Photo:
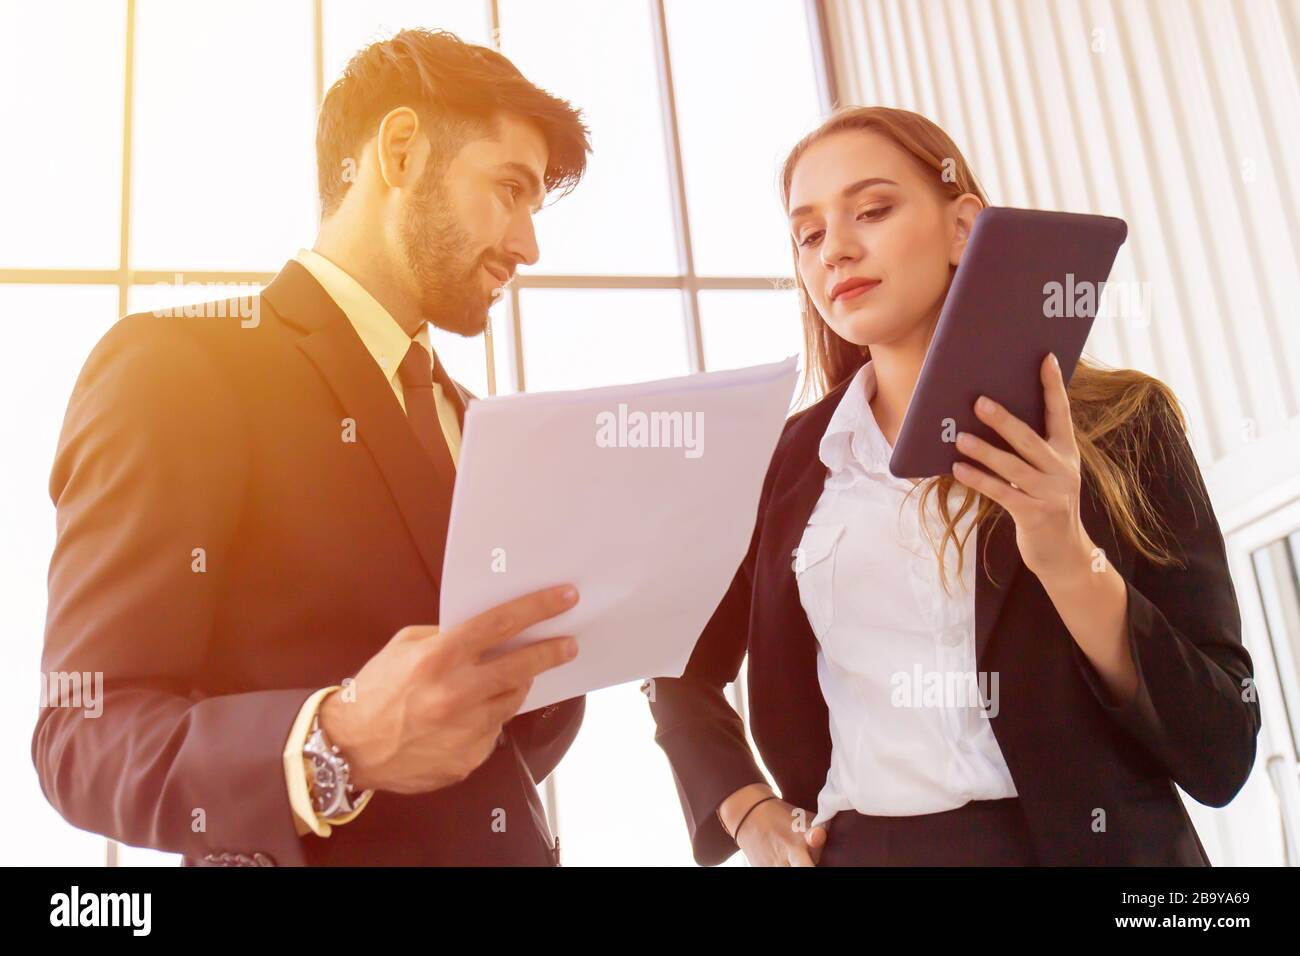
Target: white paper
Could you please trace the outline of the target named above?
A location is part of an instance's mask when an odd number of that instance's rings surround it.
[[[505,647],[553,636],[574,635],[580,648],[576,660],[537,676],[520,713],[612,685],[657,676],[680,676],[699,637],[743,560],[752,534],[763,479],[789,409],[796,376],[795,358],[772,364],[639,384],[576,391],[510,395],[471,401],[467,410],[441,583],[440,626],[450,627],[504,602],[543,588],[572,582],[580,594],[577,606],[522,633]]]

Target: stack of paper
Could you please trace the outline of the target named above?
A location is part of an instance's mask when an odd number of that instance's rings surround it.
[[[572,582],[581,594],[576,607],[523,633],[510,646],[551,636],[574,635],[580,647],[576,660],[538,676],[520,711],[524,712],[603,687],[653,676],[680,676],[696,642],[742,561],[752,533],[762,481],[789,409],[796,376],[794,357],[774,364],[633,385],[564,392],[512,395],[472,401],[467,411],[443,570],[440,621],[447,628],[508,600],[545,587]]]

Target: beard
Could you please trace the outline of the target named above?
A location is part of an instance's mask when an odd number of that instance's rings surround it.
[[[434,326],[467,337],[483,333],[488,319],[488,309],[494,300],[482,287],[484,257],[474,254],[472,241],[461,225],[441,184],[441,172],[429,166],[408,202],[402,225],[400,238],[404,256],[419,289],[421,314]]]

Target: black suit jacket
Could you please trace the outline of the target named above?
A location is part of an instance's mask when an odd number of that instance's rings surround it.
[[[1156,419],[1145,445],[1144,488],[1173,533],[1169,540],[1187,568],[1161,568],[1141,558],[1112,531],[1085,477],[1081,517],[1088,532],[1128,584],[1128,637],[1140,678],[1139,696],[1130,706],[1116,707],[1100,678],[1068,632],[1036,576],[1022,566],[1009,514],[986,536],[989,568],[976,564],[976,670],[999,673],[999,710],[990,720],[1025,811],[1039,861],[1045,864],[1209,864],[1174,784],[1202,803],[1222,807],[1239,791],[1252,767],[1260,718],[1221,535],[1188,443],[1172,419]],[[700,639],[681,679],[657,679],[651,707],[660,743],[672,767],[697,862],[710,866],[737,850],[714,813],[723,799],[744,785],[764,781],[745,738],[743,723],[722,695],[748,652],[748,701],[752,735],[783,799],[813,812],[831,762],[828,714],[816,672],[817,643],[800,602],[791,560],[828,473],[817,454],[821,438],[847,383],[788,421],[770,464],[748,554]]]
[[[440,575],[452,492],[420,445],[380,369],[341,310],[300,264],[290,261],[258,299],[255,325],[250,319],[127,316],[93,349],[71,397],[50,481],[59,531],[50,569],[44,672],[103,672],[104,700],[100,718],[63,706],[42,708],[31,744],[35,767],[47,798],[70,823],[124,842],[184,854],[186,864],[314,865],[551,864],[555,856],[535,784],[549,774],[577,734],[583,711],[582,698],[514,718],[491,758],[460,784],[418,796],[378,791],[360,816],[325,838],[296,835],[281,759],[292,721],[311,692],[353,674],[402,627],[438,621]],[[466,395],[455,387],[461,416]]]

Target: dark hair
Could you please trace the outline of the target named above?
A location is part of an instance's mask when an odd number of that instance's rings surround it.
[[[316,141],[318,181],[322,215],[329,215],[340,203],[352,180],[345,173],[345,160],[356,155],[359,145],[377,132],[380,121],[393,109],[407,105],[419,114],[435,150],[434,162],[444,167],[468,141],[489,136],[500,113],[511,113],[536,126],[548,145],[548,164],[542,181],[548,193],[559,188],[563,196],[581,180],[590,148],[589,132],[577,109],[530,83],[509,60],[493,49],[466,43],[450,32],[409,29],[357,51],[325,96],[319,112]]]

